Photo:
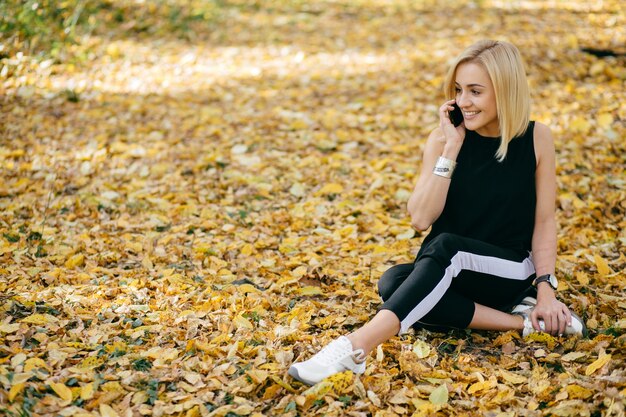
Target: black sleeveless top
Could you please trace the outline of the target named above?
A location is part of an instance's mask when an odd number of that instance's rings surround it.
[[[533,140],[534,122],[531,121],[525,133],[510,141],[506,157],[502,162],[498,162],[495,155],[500,143],[500,139],[484,137],[474,131],[466,131],[466,136],[457,159],[457,165],[452,177],[444,208],[438,219],[433,223],[431,231],[422,244],[423,249],[429,241],[440,233],[447,232],[479,240],[505,248],[513,249],[523,253],[530,250],[534,225],[536,200],[535,183],[536,160]]]

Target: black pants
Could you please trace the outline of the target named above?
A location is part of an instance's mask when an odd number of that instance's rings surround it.
[[[396,265],[385,272],[379,281],[378,288],[384,303],[381,308],[394,312],[401,321],[400,333],[404,333],[412,326],[424,327],[433,326],[440,327],[467,328],[473,317],[476,303],[491,307],[502,311],[508,311],[525,296],[532,292],[531,283],[535,276],[534,266],[528,253],[502,248],[480,241],[448,233],[441,233],[421,249],[413,263]]]

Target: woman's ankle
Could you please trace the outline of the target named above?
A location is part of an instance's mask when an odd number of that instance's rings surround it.
[[[516,330],[523,331],[525,326],[525,321],[523,316],[518,314],[512,314],[512,315],[516,320],[517,322],[515,328],[514,326],[514,330]]]
[[[353,351],[360,350],[364,351],[364,356],[370,355],[369,354],[372,348],[368,348],[368,346],[354,333],[350,333],[350,334],[346,336],[350,342],[351,342]]]

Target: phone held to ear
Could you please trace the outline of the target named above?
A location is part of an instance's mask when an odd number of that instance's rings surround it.
[[[454,109],[453,110],[448,112],[449,117],[452,123],[455,127],[459,126],[463,121],[463,114],[461,110],[455,102],[453,105]]]

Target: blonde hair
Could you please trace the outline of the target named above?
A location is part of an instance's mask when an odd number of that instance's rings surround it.
[[[457,66],[466,63],[476,63],[482,65],[487,72],[492,82],[495,91],[497,114],[501,139],[500,145],[496,153],[498,161],[503,161],[506,156],[509,144],[512,139],[525,133],[530,119],[530,94],[524,66],[518,49],[511,43],[501,41],[483,40],[470,46],[458,56],[451,66],[444,83],[444,92],[448,100],[455,98],[456,94],[455,82]]]

